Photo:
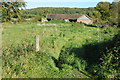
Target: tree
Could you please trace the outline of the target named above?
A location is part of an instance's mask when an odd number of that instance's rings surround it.
[[[48,14],[50,14],[50,11],[46,9],[47,10],[41,10],[35,17],[32,21],[42,21],[42,19],[46,19]]]
[[[94,12],[93,10],[93,14],[95,18],[96,23],[97,22],[100,22],[101,20],[101,13],[100,12],[95,10]]]
[[[9,0],[1,2],[2,4],[2,18],[3,16],[2,21],[6,22],[11,21],[11,20],[13,16],[17,18],[19,20],[21,20],[21,16],[22,12],[20,11],[24,8],[22,7],[25,7],[25,2],[22,0]]]
[[[46,18],[48,14],[52,13],[48,10],[44,10],[39,13],[39,14],[41,17],[42,18]]]
[[[102,21],[103,19],[104,21],[109,19],[110,17],[110,3],[108,2],[99,2],[96,7],[95,9],[100,12],[102,16],[101,17]]]
[[[120,8],[118,8],[118,27],[120,27]],[[118,3],[118,6],[120,6],[120,0]]]
[[[111,15],[110,20],[113,25],[118,25],[118,15],[119,14],[118,10],[119,12],[118,8],[119,10],[118,5],[119,4],[117,0],[114,0],[114,2],[112,2],[110,11],[111,13]]]

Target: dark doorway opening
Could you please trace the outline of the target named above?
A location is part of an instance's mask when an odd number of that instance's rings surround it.
[[[70,22],[77,22],[77,19],[69,19]]]

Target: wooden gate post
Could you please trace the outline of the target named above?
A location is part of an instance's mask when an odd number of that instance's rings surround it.
[[[37,53],[40,49],[39,44],[40,38],[39,40],[40,36],[38,35],[36,35],[36,51]]]

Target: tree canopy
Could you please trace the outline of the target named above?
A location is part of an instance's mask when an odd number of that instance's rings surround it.
[[[21,14],[22,14],[21,10],[25,7],[25,3],[24,0],[5,0],[1,2],[0,2],[2,5],[2,21],[5,22],[12,21],[10,20],[14,17],[18,19],[19,20],[21,20]]]
[[[110,3],[108,2],[99,2],[96,7],[96,11],[97,9],[101,14],[102,15],[101,18],[103,20],[108,20],[108,19],[110,16]]]

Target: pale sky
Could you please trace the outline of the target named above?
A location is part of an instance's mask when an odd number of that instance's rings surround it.
[[[77,8],[82,8],[95,7],[98,3],[99,2],[103,1],[104,2],[111,2],[114,0],[23,0],[27,2],[27,4],[26,8],[28,9],[40,7],[64,7]]]
[[[102,1],[107,2],[112,2],[114,0],[25,0],[23,1],[30,2],[98,2]]]

